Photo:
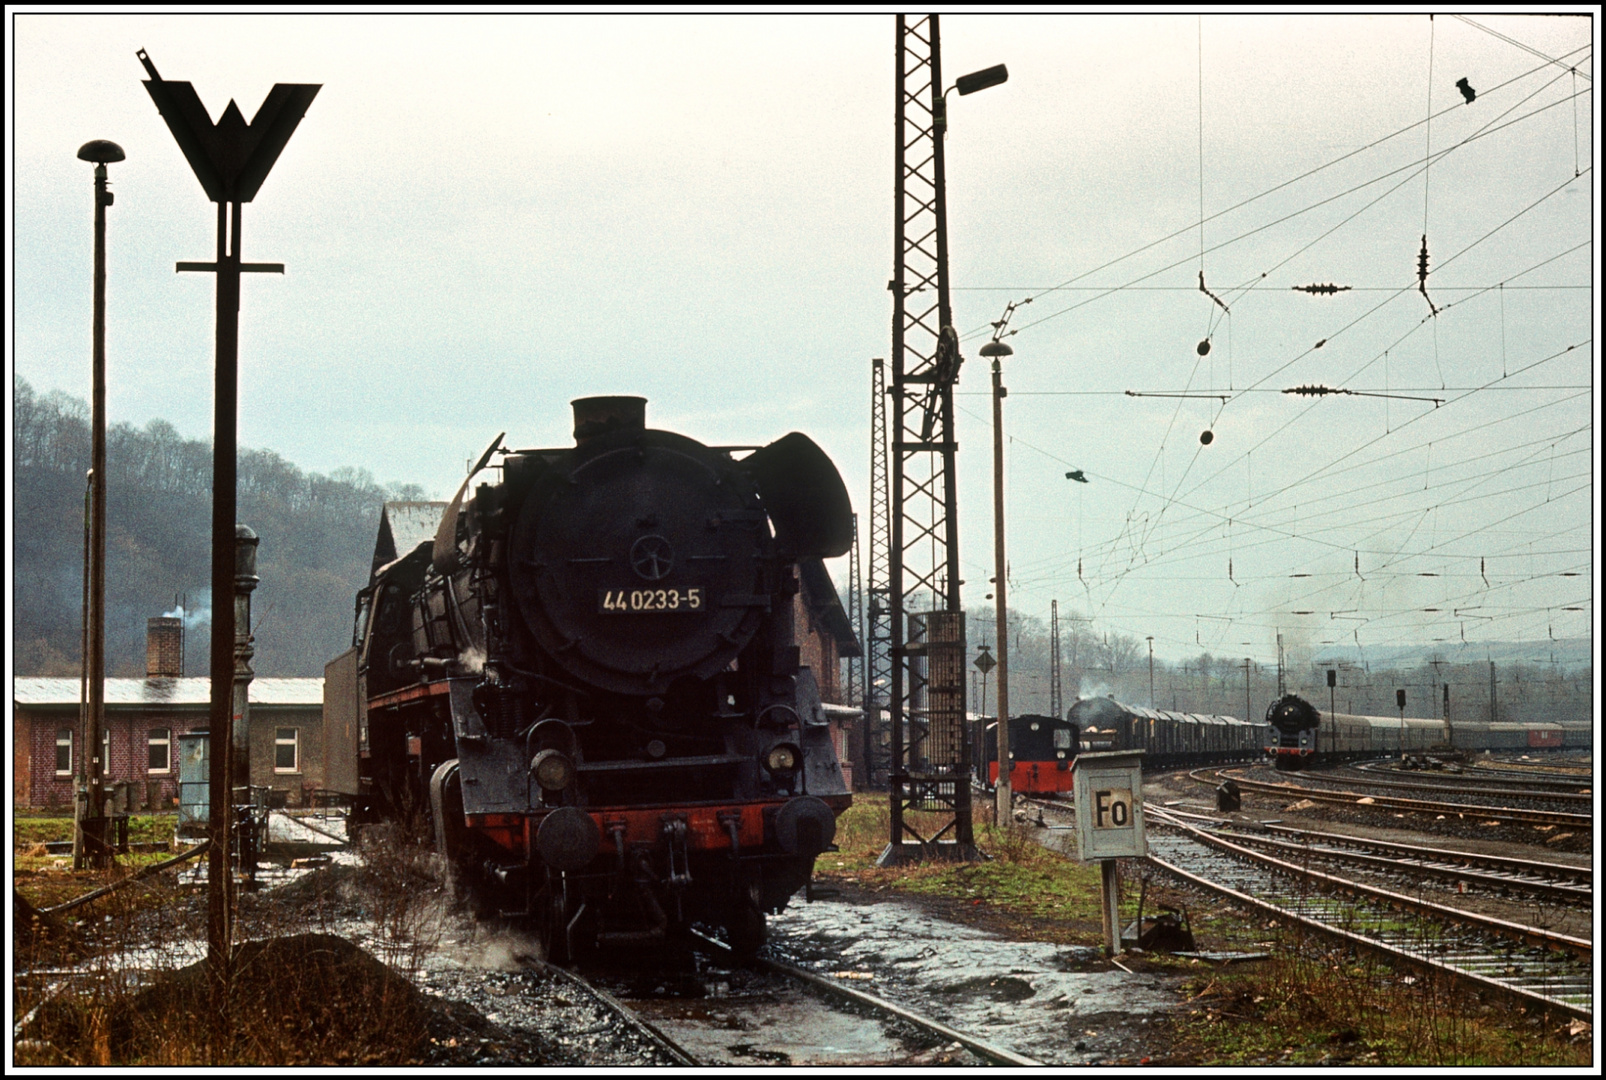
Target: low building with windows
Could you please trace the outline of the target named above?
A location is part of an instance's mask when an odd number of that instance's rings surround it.
[[[812,671],[816,679],[836,750],[850,789],[862,755],[856,733],[863,712],[849,704],[854,688],[842,685],[840,675],[842,659],[862,656],[861,645],[822,559],[803,559],[799,564],[799,590],[794,599],[795,629],[800,665]]]
[[[210,679],[182,678],[160,673],[143,678],[109,678],[105,680],[105,718],[100,749],[106,788],[116,811],[169,809],[176,804],[178,792],[178,735],[209,728]],[[322,677],[305,678],[254,678],[248,689],[252,787],[268,788],[270,803],[295,806],[305,804],[313,791],[325,788]],[[13,806],[20,808],[71,808],[84,746],[79,678],[19,677],[13,683]],[[153,644],[147,669],[167,670]]]

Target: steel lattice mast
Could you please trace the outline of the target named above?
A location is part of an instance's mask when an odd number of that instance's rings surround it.
[[[891,832],[883,863],[941,853],[969,857],[973,854],[969,745],[965,735],[965,638],[959,588],[952,389],[961,363],[949,300],[942,127],[943,105],[938,15],[919,20],[897,19],[895,109],[895,225],[891,370],[889,587],[891,766],[889,779]],[[910,811],[932,814],[917,832]]]
[[[891,536],[886,423],[886,394],[883,359],[872,360],[871,507],[868,580],[864,646],[866,654],[862,700],[866,718],[863,735],[867,788],[885,785],[889,764],[883,743],[885,724],[883,715],[892,681],[892,645],[890,556]]]

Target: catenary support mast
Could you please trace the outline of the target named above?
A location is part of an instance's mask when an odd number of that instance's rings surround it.
[[[897,18],[895,61],[895,223],[890,407],[889,606],[891,643],[890,684],[887,700],[891,718],[890,839],[882,863],[941,855],[967,858],[973,855],[969,742],[965,736],[965,640],[958,568],[953,390],[961,361],[949,301],[942,117],[944,108],[938,15],[921,19]],[[912,813],[928,814],[917,829]]]

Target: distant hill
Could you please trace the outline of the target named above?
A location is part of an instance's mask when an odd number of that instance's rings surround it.
[[[1365,648],[1330,646],[1317,650],[1313,655],[1315,664],[1342,663],[1384,668],[1417,668],[1437,658],[1451,665],[1486,663],[1491,660],[1502,666],[1517,664],[1547,665],[1553,662],[1566,673],[1592,666],[1592,640],[1587,637],[1529,642],[1485,642]]]
[[[349,646],[355,593],[366,584],[381,507],[386,500],[427,498],[418,486],[382,487],[366,471],[343,469],[328,477],[305,472],[270,451],[241,450],[238,459],[238,519],[258,532],[258,587],[253,597],[256,651],[252,667],[261,676],[317,676],[326,660]],[[211,490],[211,444],[181,438],[172,424],[154,419],[142,430],[122,423],[107,430],[107,675],[144,675],[146,619],[173,611],[176,595],[188,595],[186,674],[203,675],[208,671]],[[20,377],[14,385],[13,530],[14,665],[18,675],[76,675],[80,667],[84,492],[90,453],[89,411],[84,402],[56,391],[40,396]]]

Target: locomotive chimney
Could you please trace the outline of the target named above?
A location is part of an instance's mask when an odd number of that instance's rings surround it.
[[[148,617],[147,624],[147,678],[182,678],[184,623],[182,617]]]
[[[646,399],[638,396],[599,396],[576,399],[571,402],[574,415],[574,436],[578,446],[597,436],[618,431],[641,431],[645,429],[645,413]]]

